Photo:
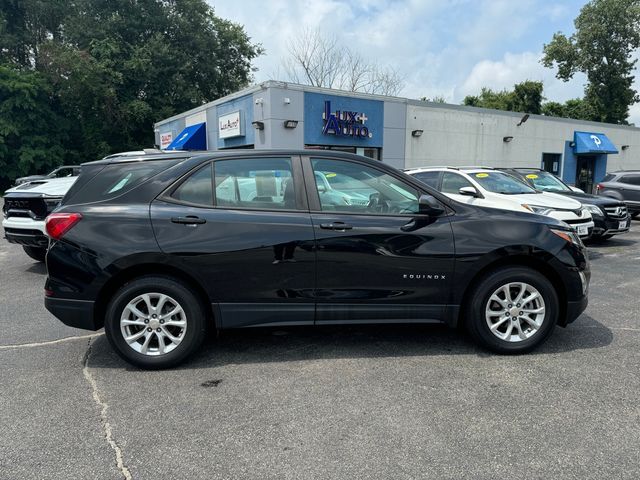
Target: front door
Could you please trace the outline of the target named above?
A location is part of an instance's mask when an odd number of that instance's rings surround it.
[[[394,321],[399,322],[441,320],[453,274],[454,243],[449,220],[446,215],[434,218],[418,214],[418,199],[420,192],[411,185],[382,170],[358,161],[317,157],[303,159],[308,196],[316,241],[317,260],[316,323],[326,323],[346,321],[359,322]]]
[[[313,230],[304,192],[299,158],[273,157],[260,158],[218,160],[202,167],[151,206],[151,220],[160,248],[204,285],[218,312],[223,328],[252,325],[314,324],[315,255]]]
[[[585,192],[590,194],[593,193],[595,162],[595,157],[591,156],[580,155],[577,157],[576,180],[576,186]]]

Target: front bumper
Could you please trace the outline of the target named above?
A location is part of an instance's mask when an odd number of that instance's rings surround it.
[[[571,323],[577,319],[586,309],[588,305],[588,295],[584,295],[580,300],[567,302],[566,323],[567,324]]]
[[[593,235],[607,235],[611,234],[614,235],[628,232],[631,224],[631,220],[628,215],[625,219],[597,218],[595,218],[595,224],[593,230]],[[620,228],[621,222],[626,222],[626,227]]]
[[[585,222],[578,222],[580,223],[567,222],[570,227],[577,233],[580,238],[584,239],[589,237],[592,233],[595,225],[593,221],[589,221]]]
[[[45,308],[66,325],[71,327],[95,331],[103,326],[97,324],[94,318],[94,301],[71,299],[61,299],[50,297],[45,297]]]
[[[5,237],[8,242],[21,245],[42,248],[47,248],[49,240],[45,233],[45,224],[44,220],[34,220],[30,218],[18,217],[8,217],[1,222],[4,229]]]

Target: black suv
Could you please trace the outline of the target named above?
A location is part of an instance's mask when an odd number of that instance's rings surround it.
[[[640,213],[640,170],[633,170],[631,171],[620,171],[608,173],[596,187],[596,194],[602,196],[616,199],[624,202],[627,206],[632,218],[636,218]]]
[[[224,328],[358,323],[442,323],[465,326],[481,344],[497,352],[518,353],[530,350],[546,339],[556,324],[567,326],[586,308],[590,270],[583,243],[566,224],[544,216],[474,207],[453,201],[411,177],[381,162],[339,152],[241,150],[169,157],[165,155],[109,159],[83,165],[82,174],[46,224],[51,243],[47,257],[48,277],[45,288],[45,307],[67,325],[96,331],[104,325],[110,344],[125,360],[147,369],[176,365],[199,347],[208,327]]]
[[[585,208],[591,213],[594,223],[591,239],[596,240],[607,240],[615,235],[628,232],[630,227],[630,218],[627,207],[624,202],[611,197],[606,197],[589,194],[580,191],[574,190],[553,174],[538,168],[499,168],[504,172],[508,173],[540,191],[561,194],[572,198],[582,203]]]

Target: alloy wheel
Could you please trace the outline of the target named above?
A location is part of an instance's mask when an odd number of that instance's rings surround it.
[[[165,294],[153,292],[140,295],[131,300],[124,308],[120,320],[120,329],[125,342],[135,351],[143,355],[154,356],[164,355],[174,350],[184,339],[187,328],[187,319],[184,310],[176,300]]]
[[[540,292],[530,284],[522,282],[511,282],[501,286],[494,291],[487,302],[485,310],[485,319],[491,333],[503,341],[512,342],[522,342],[534,336],[541,328],[545,318],[546,309],[544,300]]]

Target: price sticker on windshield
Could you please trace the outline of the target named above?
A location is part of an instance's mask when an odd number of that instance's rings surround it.
[[[325,176],[327,178],[332,178],[337,176],[337,174],[335,173],[326,173]]]
[[[478,178],[485,178],[489,176],[489,174],[485,173],[477,173],[475,176]]]
[[[525,176],[527,177],[525,178],[532,179],[537,179],[538,177],[538,175],[534,174],[529,174]]]

